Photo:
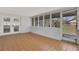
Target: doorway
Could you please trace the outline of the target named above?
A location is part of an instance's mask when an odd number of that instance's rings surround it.
[[[77,42],[77,10],[71,10],[67,11],[64,11],[63,14],[63,40],[72,41],[73,42]]]

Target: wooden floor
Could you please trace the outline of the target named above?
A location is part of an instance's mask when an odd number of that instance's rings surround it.
[[[0,38],[0,50],[3,51],[75,51],[79,50],[79,46],[73,43],[66,42],[64,41],[60,41],[53,39],[52,39],[38,35],[31,33],[25,33],[21,34],[16,34],[12,35],[2,36]]]

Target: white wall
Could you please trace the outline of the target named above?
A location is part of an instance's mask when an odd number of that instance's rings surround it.
[[[22,16],[21,19],[21,33],[28,32],[30,32],[31,25],[31,21],[30,17],[28,17]]]
[[[45,27],[32,27],[31,32],[35,33],[48,37],[60,40],[62,39],[62,34],[61,29],[57,28],[53,28]]]

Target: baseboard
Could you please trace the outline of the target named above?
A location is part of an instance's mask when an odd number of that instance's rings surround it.
[[[65,40],[60,40],[62,41],[74,44],[79,45],[79,44],[74,42]]]
[[[19,33],[15,33],[5,34],[5,33],[1,35],[0,36],[7,36],[19,34],[27,33],[31,33],[29,32],[17,32]]]

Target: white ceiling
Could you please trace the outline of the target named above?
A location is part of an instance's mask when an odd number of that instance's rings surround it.
[[[46,12],[57,9],[60,9],[62,7],[0,7],[0,12],[5,13],[13,14],[23,16],[30,16],[37,15],[37,14]]]

